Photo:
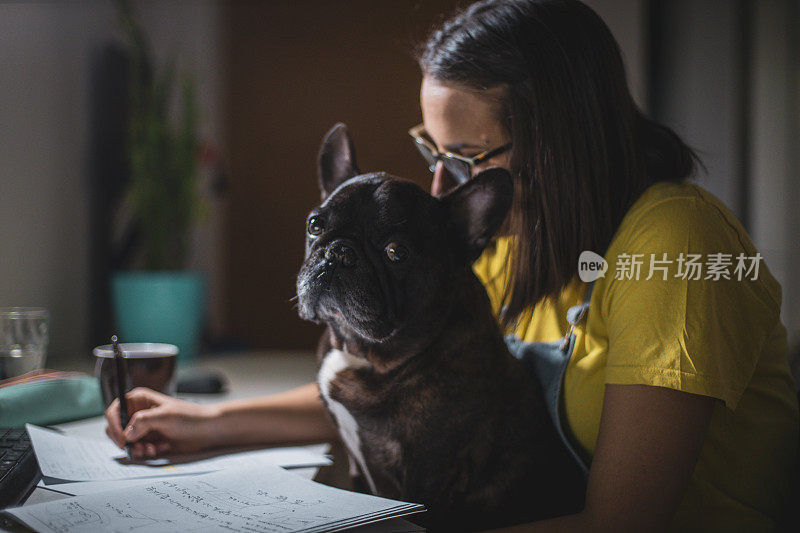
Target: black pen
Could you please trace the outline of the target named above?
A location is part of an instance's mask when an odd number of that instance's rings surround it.
[[[125,369],[124,358],[118,342],[118,337],[114,334],[111,338],[113,348],[116,374],[117,380],[117,397],[119,402],[120,418],[121,425],[123,433],[128,424],[129,420],[126,397],[126,383],[127,379]],[[126,443],[126,451],[130,459],[130,443]]]

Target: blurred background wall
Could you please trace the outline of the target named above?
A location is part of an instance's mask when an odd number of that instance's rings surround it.
[[[50,363],[89,354],[92,346],[107,341],[106,331],[97,332],[95,322],[106,320],[96,312],[99,295],[93,275],[97,270],[92,253],[94,184],[92,144],[98,132],[93,96],[97,97],[95,65],[106,46],[123,40],[113,2],[91,0],[80,2],[36,2],[0,3],[0,196],[0,306],[46,306],[51,312]],[[214,2],[136,2],[136,11],[150,39],[154,54],[161,63],[174,56],[180,64],[194,70],[199,83],[198,96],[201,113],[200,135],[210,143],[222,142],[222,87],[220,6]],[[222,280],[219,244],[223,220],[217,205],[211,203],[210,214],[196,231],[192,264],[208,271],[215,279]],[[211,283],[211,323],[220,323],[222,283]],[[106,304],[101,312],[110,313]]]
[[[446,1],[329,2],[309,0],[230,3],[211,1],[133,2],[159,61],[173,57],[194,70],[200,83],[201,137],[219,150],[226,177],[223,197],[211,200],[209,214],[196,232],[192,266],[208,272],[211,291],[208,337],[216,347],[244,346],[261,349],[308,349],[314,345],[319,330],[298,320],[292,305],[294,278],[302,257],[305,213],[317,202],[315,158],[321,136],[336,121],[349,124],[363,171],[382,169],[426,184],[427,172],[404,132],[421,119],[418,104],[419,73],[411,51],[430,26],[464,2]],[[783,317],[793,342],[800,340],[800,282],[794,274],[800,261],[798,158],[800,50],[798,2],[791,0],[589,0],[620,42],[635,99],[648,113],[671,126],[699,151],[709,171],[697,181],[720,197],[741,218],[784,290]],[[92,278],[91,240],[90,119],[93,53],[120,38],[113,3],[96,0],[73,2],[0,3],[0,305],[43,305],[52,309],[51,363],[84,355],[108,333],[95,328],[98,294]]]

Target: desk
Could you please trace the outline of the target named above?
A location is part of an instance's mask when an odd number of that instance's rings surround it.
[[[254,351],[223,353],[201,356],[194,365],[184,370],[195,368],[219,370],[229,379],[230,389],[226,394],[209,395],[202,397],[216,401],[244,398],[270,394],[286,390],[314,380],[316,373],[316,355],[310,351]],[[94,370],[94,357],[88,356],[77,359],[61,361],[48,369],[79,371],[92,374]],[[179,374],[185,369],[179,366]]]
[[[228,379],[228,389],[224,394],[202,395],[181,395],[182,398],[199,403],[214,403],[227,400],[247,398],[277,393],[314,381],[316,373],[316,356],[311,352],[242,352],[200,357],[194,368],[220,371]],[[103,417],[96,417],[59,425],[57,428],[71,435],[97,439],[105,438],[105,421]],[[68,496],[42,488],[37,487],[25,503],[27,505],[64,498]],[[295,469],[293,471],[311,479],[315,476],[318,469]],[[82,360],[78,365],[82,371],[92,372],[91,365],[94,361],[88,360],[84,368]],[[179,373],[192,370],[188,369],[179,369]]]
[[[201,357],[193,367],[221,372],[228,379],[228,389],[224,394],[206,395],[180,395],[181,398],[200,403],[214,403],[227,400],[247,398],[278,393],[314,381],[316,374],[316,355],[311,352],[246,352]],[[319,469],[315,468],[293,469],[293,472],[318,481],[341,488],[350,488],[346,456],[341,445],[334,443],[331,453],[334,457],[334,465]],[[55,426],[70,435],[92,438],[105,438],[105,420],[102,416]],[[396,518],[353,529],[361,533],[404,533],[420,531],[417,526],[401,518]],[[29,505],[69,497],[37,486],[24,505]],[[87,361],[85,368],[82,362],[70,369],[92,372],[91,361]],[[179,370],[179,374],[192,369]]]

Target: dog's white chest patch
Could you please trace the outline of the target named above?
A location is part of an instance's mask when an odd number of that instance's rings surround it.
[[[330,384],[342,370],[370,367],[368,362],[349,353],[338,349],[333,349],[324,356],[317,378],[320,391],[326,402],[338,425],[340,435],[349,452],[358,464],[365,477],[370,489],[373,494],[377,493],[376,488],[366,464],[361,448],[361,443],[359,435],[359,428],[357,422],[344,405],[330,397]]]

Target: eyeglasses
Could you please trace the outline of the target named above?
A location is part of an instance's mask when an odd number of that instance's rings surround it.
[[[483,152],[473,157],[469,157],[449,152],[439,152],[433,142],[428,139],[423,124],[419,124],[408,131],[409,135],[413,138],[416,147],[429,166],[429,171],[434,172],[438,161],[442,161],[445,168],[459,185],[471,179],[474,167],[484,161],[508,151],[512,147],[512,143],[508,143],[497,148]]]

